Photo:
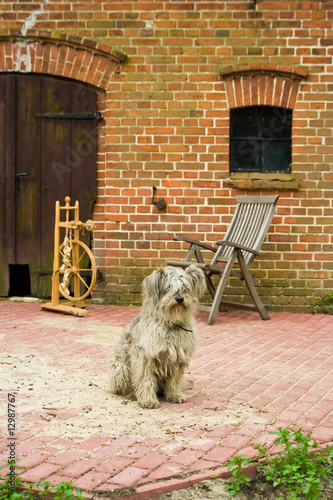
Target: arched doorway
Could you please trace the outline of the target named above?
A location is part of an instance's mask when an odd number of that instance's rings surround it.
[[[80,216],[83,221],[91,217],[92,207],[96,198],[96,121],[98,117],[96,110],[96,92],[86,85],[59,78],[27,74],[15,74],[1,73],[0,78],[0,296],[24,293],[39,297],[50,297],[53,254],[54,208],[56,199],[62,202],[66,195],[80,202]]]

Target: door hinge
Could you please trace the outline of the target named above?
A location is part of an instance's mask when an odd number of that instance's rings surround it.
[[[66,113],[44,114],[35,114],[36,119],[37,118],[58,119],[66,119],[87,120],[95,120],[99,121],[103,119],[102,113],[98,112],[94,112],[96,113]]]

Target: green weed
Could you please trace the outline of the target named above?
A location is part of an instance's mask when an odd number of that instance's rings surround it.
[[[287,495],[287,500],[296,500],[300,498],[307,500],[317,500],[322,497],[323,483],[333,471],[332,465],[333,447],[328,447],[325,452],[316,441],[306,436],[299,430],[293,431],[289,427],[285,428],[279,427],[277,432],[269,433],[277,435],[274,444],[283,446],[283,450],[271,457],[267,457],[268,450],[266,443],[253,446],[259,453],[250,460],[246,459],[246,455],[239,455],[229,460],[229,469],[233,467],[232,477],[229,481],[227,487],[233,497],[249,479],[242,475],[242,467],[248,466],[251,462],[259,461],[258,468],[266,480],[272,483],[274,488],[284,488]],[[284,497],[280,497],[275,500],[280,500]]]
[[[246,455],[237,455],[229,460],[228,470],[232,469],[232,476],[228,485],[227,488],[232,496],[233,496],[238,492],[242,490],[242,486],[246,483],[252,480],[246,476],[242,475],[242,468],[251,465],[251,460],[246,458]]]
[[[56,493],[54,500],[87,500],[82,496],[82,492],[78,489],[74,489],[73,481],[71,482],[62,482],[57,485],[52,487],[50,481],[44,481],[32,484],[24,482],[17,472],[13,474],[15,475],[7,473],[3,478],[0,473],[0,500],[32,500],[43,499],[50,493]],[[5,465],[0,467],[0,471],[6,467]],[[24,491],[16,491],[20,488],[24,488]],[[17,469],[25,469],[22,467],[17,467]]]
[[[333,293],[329,292],[326,293],[326,294],[322,296],[317,299],[314,299],[311,304],[313,306],[319,306],[323,308],[325,310],[326,307],[333,311]]]

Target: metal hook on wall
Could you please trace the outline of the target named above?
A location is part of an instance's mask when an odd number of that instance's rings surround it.
[[[154,201],[155,193],[155,192],[157,189],[154,185],[152,189],[153,189],[152,204],[154,204],[156,206],[159,211],[164,210],[167,206],[166,200],[162,199],[156,202]]]

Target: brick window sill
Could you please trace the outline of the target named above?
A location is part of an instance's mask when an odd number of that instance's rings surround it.
[[[299,190],[299,181],[294,179],[291,174],[265,173],[248,173],[244,172],[242,173],[231,174],[229,178],[225,179],[223,182],[224,187],[240,189],[253,190]]]

